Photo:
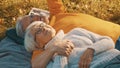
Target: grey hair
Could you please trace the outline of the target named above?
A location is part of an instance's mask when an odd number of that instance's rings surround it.
[[[16,31],[17,35],[23,38],[24,36],[24,32],[22,28],[22,25],[20,20],[17,20],[16,25]]]
[[[21,20],[25,17],[29,15],[24,15],[26,16],[20,17],[18,18],[16,24],[16,31],[17,35],[23,38],[24,38],[25,32],[24,30],[23,32],[23,26]]]
[[[24,44],[25,47],[28,52],[32,52],[34,50],[38,49],[36,46],[38,45],[34,39],[36,37],[32,35],[31,32],[32,28],[37,25],[39,25],[44,22],[40,21],[36,21],[34,22],[27,27],[25,35]]]

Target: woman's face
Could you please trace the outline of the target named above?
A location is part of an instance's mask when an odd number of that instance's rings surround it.
[[[39,24],[41,25],[37,25],[37,29],[35,28],[36,29],[34,33],[35,39],[34,39],[37,43],[37,44],[41,46],[38,47],[43,48],[45,44],[46,44],[54,37],[56,33],[55,29],[51,27],[51,26],[44,23]],[[41,44],[42,44],[43,45],[41,45]]]

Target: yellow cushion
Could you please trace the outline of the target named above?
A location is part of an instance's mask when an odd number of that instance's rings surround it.
[[[66,32],[67,32],[76,27],[79,27],[84,28],[93,32],[97,33],[101,35],[105,35],[111,37],[115,43],[116,41],[120,35],[120,25],[115,24],[110,22],[99,19],[89,15],[83,14],[74,14],[70,16],[70,13],[69,15],[65,14],[58,14],[60,15],[56,16],[56,19],[54,16],[54,20],[50,20],[52,21],[52,25],[57,31],[61,29],[62,29]],[[53,23],[54,21],[54,25]]]

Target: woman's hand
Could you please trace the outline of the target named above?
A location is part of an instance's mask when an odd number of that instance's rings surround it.
[[[72,44],[73,43],[67,40],[59,40],[61,41],[57,41],[53,44],[52,48],[55,52],[56,53],[60,55],[62,55],[66,56],[70,55],[71,52],[74,47],[74,45]]]
[[[94,50],[90,48],[88,48],[83,54],[80,58],[79,64],[79,68],[90,68],[90,64],[94,56]]]

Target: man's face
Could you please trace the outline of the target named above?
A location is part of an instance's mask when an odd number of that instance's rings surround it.
[[[25,31],[25,30],[28,26],[29,25],[34,21],[43,21],[47,23],[48,23],[48,19],[46,17],[42,17],[38,15],[30,15],[23,17],[21,21],[23,31]]]
[[[39,46],[39,43],[43,45],[38,47],[43,48],[45,44],[46,44],[54,37],[56,33],[55,28],[54,30],[51,26],[44,23],[39,24],[41,25],[37,25],[34,29],[33,27],[33,31],[30,32],[34,32],[33,35],[34,36],[35,36],[34,40],[36,41]]]

